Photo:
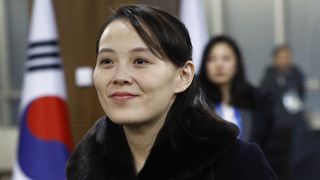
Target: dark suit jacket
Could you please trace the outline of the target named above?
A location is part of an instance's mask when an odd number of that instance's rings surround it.
[[[259,143],[266,155],[268,160],[280,179],[288,180],[295,179],[293,174],[298,172],[293,172],[292,167],[292,162],[296,155],[300,156],[301,151],[296,154],[292,154],[293,147],[295,143],[294,135],[296,130],[300,128],[297,123],[305,121],[304,112],[291,113],[285,107],[283,103],[283,98],[286,93],[291,90],[295,90],[302,101],[305,95],[304,82],[304,78],[303,74],[297,67],[293,66],[286,72],[281,72],[274,67],[271,66],[267,68],[260,87],[262,94],[267,97],[271,103],[269,107],[272,118],[268,118],[271,122],[269,128],[267,137],[263,143]],[[305,143],[300,147],[306,149]]]
[[[68,162],[67,169],[67,178],[70,180],[137,180],[273,180],[277,179],[271,168],[266,161],[262,152],[258,146],[254,144],[248,144],[238,140],[234,137],[230,138],[225,136],[225,132],[221,130],[226,122],[212,122],[212,124],[203,124],[200,122],[193,122],[188,132],[179,133],[179,143],[175,144],[171,144],[167,131],[170,127],[170,122],[166,122],[164,126],[160,131],[142,170],[137,174],[135,174],[131,153],[126,140],[122,127],[113,123],[106,118],[100,118],[76,148]],[[215,130],[217,124],[223,125]]]

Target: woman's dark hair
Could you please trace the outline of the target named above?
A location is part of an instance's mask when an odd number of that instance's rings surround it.
[[[185,64],[187,60],[192,60],[192,46],[188,31],[184,25],[177,18],[162,10],[153,7],[141,5],[131,5],[119,8],[108,20],[104,25],[99,34],[96,44],[96,52],[98,53],[99,44],[101,36],[104,30],[109,24],[115,20],[122,19],[127,20],[131,24],[142,39],[154,54],[163,58],[167,58],[175,64],[176,66],[181,67]]]
[[[217,84],[209,80],[206,66],[208,61],[210,52],[212,48],[213,48],[218,44],[222,43],[228,45],[232,50],[235,56],[236,62],[236,75],[232,78],[231,89],[231,100],[230,104],[237,106],[244,107],[251,107],[253,104],[253,88],[248,82],[245,75],[244,64],[242,56],[240,49],[235,41],[231,38],[222,34],[221,36],[217,36],[212,38],[208,43],[205,48],[203,55],[199,75],[199,80],[202,87],[210,103],[216,104],[222,102],[222,97],[221,92]]]
[[[184,25],[180,20],[166,12],[157,8],[143,5],[130,5],[128,6],[120,7],[108,20],[102,29],[98,37],[97,46],[97,53],[99,48],[99,41],[104,30],[112,21],[121,19],[127,21],[131,24],[142,39],[154,54],[158,56],[167,58],[178,67],[184,66],[187,61],[192,59],[192,45],[188,31]],[[199,85],[196,79],[194,79],[189,87],[185,91],[178,94],[167,115],[166,122],[170,122],[170,127],[166,128],[166,134],[168,134],[174,146],[178,143],[176,138],[182,132],[177,130],[182,128],[182,131],[187,132],[192,122],[197,121],[206,122],[204,121],[209,121],[209,126],[218,124],[216,133],[224,134],[221,140],[225,138],[233,138],[237,136],[238,130],[236,127],[226,123],[222,123],[222,120],[209,109],[207,105]],[[193,137],[197,135],[191,133]]]

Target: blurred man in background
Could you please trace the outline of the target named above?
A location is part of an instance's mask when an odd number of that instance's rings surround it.
[[[280,180],[289,180],[293,179],[291,164],[292,160],[292,149],[294,142],[294,133],[297,122],[304,120],[303,112],[305,91],[304,86],[304,77],[301,71],[297,67],[293,65],[292,58],[292,53],[290,49],[287,45],[282,45],[277,47],[276,47],[273,53],[273,64],[267,68],[261,84],[261,91],[269,98],[273,105],[270,110],[272,114],[272,124],[269,128],[269,135],[268,139],[262,147],[273,169],[274,169]]]

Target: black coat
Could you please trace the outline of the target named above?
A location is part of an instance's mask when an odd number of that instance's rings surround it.
[[[161,129],[142,170],[136,176],[134,169],[132,158],[122,127],[113,123],[106,118],[100,118],[79,144],[68,161],[67,170],[67,179],[72,180],[148,180],[238,180],[272,180],[277,179],[271,168],[266,161],[262,152],[258,146],[254,144],[248,144],[233,138],[225,138],[219,129],[212,129],[213,126],[206,127],[197,124],[193,124],[192,129],[181,135],[179,144],[172,144],[167,134],[168,124]],[[190,135],[192,131],[192,134],[201,134],[203,138],[200,138]]]

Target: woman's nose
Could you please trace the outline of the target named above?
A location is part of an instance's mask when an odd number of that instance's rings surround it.
[[[221,58],[217,60],[216,65],[217,67],[222,68],[225,64],[225,63],[224,59]]]
[[[113,79],[113,84],[118,85],[128,85],[132,84],[132,77],[131,77],[129,68],[123,67],[121,67],[119,66],[116,71]]]

